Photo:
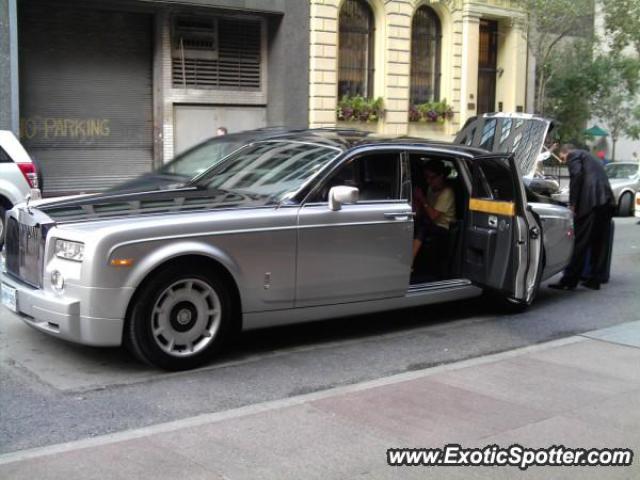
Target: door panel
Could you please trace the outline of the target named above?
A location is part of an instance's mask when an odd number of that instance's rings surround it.
[[[387,203],[344,205],[340,211],[330,211],[327,205],[307,205],[300,210],[299,222],[296,307],[370,300],[405,295],[409,284],[413,225],[411,206],[405,202]]]
[[[296,306],[301,307],[361,301],[394,297],[405,295],[409,285],[413,228],[413,215],[409,199],[408,167],[398,151],[364,153],[344,160],[338,168],[322,182],[311,196],[313,201],[300,209],[298,224],[298,248]],[[360,200],[356,204],[344,205],[336,212],[328,208],[327,197],[330,188],[341,185],[359,188]]]
[[[533,214],[528,209],[524,190],[513,156],[486,156],[474,159],[471,163],[472,181],[472,196],[469,205],[464,261],[465,272],[469,279],[482,286],[501,291],[518,300],[525,300],[531,297],[538,277],[538,265],[541,260],[541,230]]]

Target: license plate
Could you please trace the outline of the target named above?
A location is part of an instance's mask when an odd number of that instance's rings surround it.
[[[3,283],[2,285],[1,294],[2,304],[6,307],[14,312],[17,312],[17,293],[16,289],[9,286]]]

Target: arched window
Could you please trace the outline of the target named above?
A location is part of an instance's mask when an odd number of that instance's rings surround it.
[[[346,95],[354,96],[359,95],[369,98],[373,96],[374,56],[374,18],[372,10],[365,0],[346,0],[341,9],[339,17],[339,58],[338,91],[339,97]]]
[[[416,11],[412,23],[411,68],[411,89],[410,96],[412,105],[440,100],[440,81],[441,73],[440,68],[441,58],[441,26],[438,16],[430,7],[422,6]]]

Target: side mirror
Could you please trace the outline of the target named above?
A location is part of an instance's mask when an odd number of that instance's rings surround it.
[[[337,211],[341,209],[343,204],[353,204],[358,202],[359,196],[359,192],[358,188],[345,186],[332,187],[329,191],[328,198],[329,209],[333,211]]]

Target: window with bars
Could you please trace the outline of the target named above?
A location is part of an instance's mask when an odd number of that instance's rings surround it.
[[[374,48],[375,24],[372,10],[365,0],[346,0],[340,11],[339,20],[339,60],[338,91],[339,97],[359,95],[370,99],[373,95],[374,59]]]
[[[415,105],[427,102],[440,101],[441,55],[441,24],[435,11],[428,7],[422,6],[416,12],[413,18],[412,25],[411,54],[411,88],[410,92],[411,104]]]
[[[182,87],[206,89],[235,89],[257,91],[261,89],[262,62],[262,23],[258,20],[233,19],[210,17],[176,17],[173,22],[172,53],[172,82],[174,87]]]

